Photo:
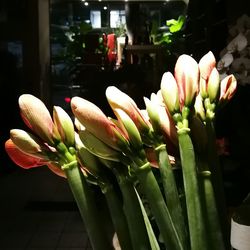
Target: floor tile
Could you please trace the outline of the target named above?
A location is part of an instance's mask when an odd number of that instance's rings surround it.
[[[86,230],[83,222],[79,212],[71,212],[68,217],[65,223],[64,228],[64,232],[86,232]]]
[[[44,247],[55,248],[57,245],[60,237],[60,233],[56,232],[36,232],[30,241],[28,247]]]
[[[85,233],[77,232],[73,233],[67,232],[63,232],[61,236],[58,245],[58,247],[79,248],[81,247],[84,248],[86,247],[88,240],[87,234]]]
[[[0,176],[0,199],[5,202],[0,203],[0,250],[86,250],[88,247],[88,237],[81,217],[75,202],[67,184],[64,179],[57,177],[44,168],[38,168],[33,171],[20,170],[5,176]]]
[[[28,244],[32,237],[32,233],[22,232],[4,232],[0,234],[0,249],[3,250],[10,248],[23,248],[27,247]]]

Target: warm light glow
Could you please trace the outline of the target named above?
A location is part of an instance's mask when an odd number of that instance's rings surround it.
[[[90,4],[87,2],[85,2],[84,5],[87,6]]]
[[[106,10],[107,10],[107,6],[104,6],[103,9]]]

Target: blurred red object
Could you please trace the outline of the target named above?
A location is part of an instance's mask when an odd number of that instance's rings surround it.
[[[117,56],[116,49],[116,38],[115,34],[111,33],[113,34],[108,34],[107,37],[107,41],[108,53],[107,58],[108,56],[108,61],[111,63],[116,62],[116,54]]]
[[[70,97],[65,97],[64,100],[66,103],[70,103],[71,99]]]
[[[227,139],[228,138],[222,137],[224,138],[220,138],[216,139],[216,141],[217,151],[218,155],[230,155],[229,148],[229,143]]]

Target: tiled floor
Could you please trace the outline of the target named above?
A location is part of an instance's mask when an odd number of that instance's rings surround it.
[[[0,177],[0,249],[5,250],[91,250],[86,232],[84,226],[73,199],[67,183],[64,179],[56,176],[45,167],[39,167],[39,168],[28,170],[21,169],[4,175]]]

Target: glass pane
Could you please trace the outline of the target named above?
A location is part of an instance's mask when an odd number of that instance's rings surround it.
[[[90,13],[90,18],[91,24],[93,28],[101,28],[101,12],[99,11],[95,11],[91,10]]]

